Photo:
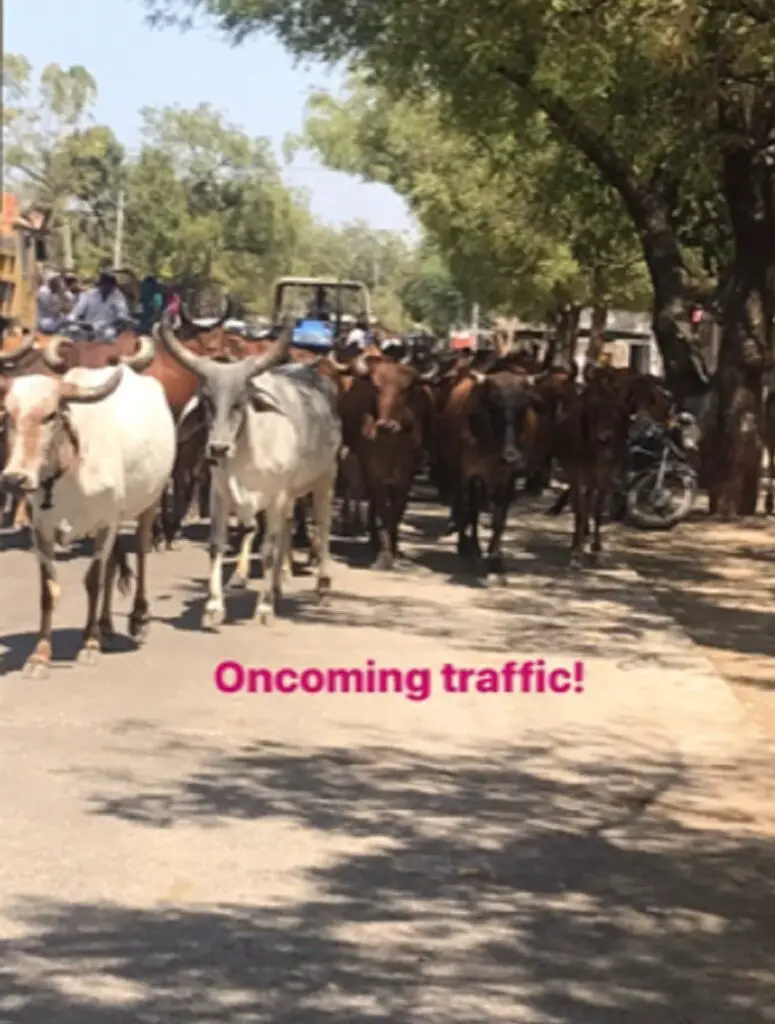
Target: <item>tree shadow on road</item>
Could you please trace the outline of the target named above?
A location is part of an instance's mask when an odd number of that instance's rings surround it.
[[[720,670],[735,684],[775,693],[775,635],[771,627],[773,608],[775,604],[775,576],[767,572],[772,560],[772,525],[764,517],[742,523],[722,524],[706,521],[662,539],[647,535],[629,534],[622,539],[623,555],[629,564],[647,580],[660,604],[714,660]]]
[[[567,1022],[574,1024],[767,1024],[775,1019],[775,982],[771,962],[775,852],[744,814],[719,832],[718,793],[734,767],[720,763],[696,777],[674,756],[657,757],[630,738],[626,761],[607,738],[565,734],[521,746],[435,758],[386,747],[298,749],[269,744],[247,746],[230,756],[207,753],[192,776],[94,798],[93,812],[152,829],[185,822],[216,827],[279,818],[316,836],[322,856],[299,880],[304,897],[268,905],[135,907],[22,901],[15,909],[15,936],[0,943],[0,1016],[10,1024],[140,1024],[206,1021],[210,1024],[328,1024],[344,1020],[452,1024]],[[341,842],[336,857],[325,852],[332,837]]]
[[[34,649],[37,639],[37,633],[30,631],[22,633],[0,635],[0,676],[21,670]],[[76,664],[76,657],[83,644],[83,629],[66,628],[53,630],[53,644],[52,669],[71,667]],[[131,637],[116,632],[111,648],[104,651],[103,656],[108,657],[115,654],[122,654],[137,650],[137,644]]]

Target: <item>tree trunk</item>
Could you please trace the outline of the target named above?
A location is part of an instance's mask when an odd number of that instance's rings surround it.
[[[576,352],[578,337],[581,306],[571,303],[564,303],[557,309],[553,318],[554,324],[554,336],[553,355],[556,362],[569,368],[572,367]]]
[[[748,108],[740,94],[723,95],[719,102],[719,124],[723,148],[723,185],[735,242],[731,278],[725,301],[713,420],[708,425],[714,442],[708,453],[713,460],[712,472],[708,474],[712,512],[726,517],[755,514],[761,470],[763,373],[772,364],[775,267],[775,176],[763,152],[775,123],[775,91],[763,90]]]
[[[585,121],[575,108],[548,87],[535,83],[531,71],[512,67],[501,67],[496,70],[502,77],[521,90],[546,114],[566,141],[582,153],[597,169],[604,181],[619,193],[637,230],[654,291],[653,328],[663,359],[666,378],[679,403],[706,392],[709,381],[709,375],[692,330],[689,279],[678,238],[671,221],[673,206],[670,184],[660,169],[648,180],[638,174],[631,161],[615,149],[608,139]]]
[[[591,316],[589,340],[586,357],[589,364],[597,363],[602,353],[605,342],[605,333],[608,317],[608,306],[599,302],[594,304],[591,309]]]

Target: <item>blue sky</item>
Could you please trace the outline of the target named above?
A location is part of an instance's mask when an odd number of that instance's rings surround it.
[[[301,129],[306,98],[314,89],[327,88],[335,91],[342,85],[340,76],[320,67],[297,68],[279,43],[269,38],[254,38],[236,49],[221,39],[212,27],[201,28],[185,34],[173,29],[151,29],[145,22],[143,0],[13,0],[5,5],[5,51],[26,55],[38,72],[46,63],[83,64],[100,85],[95,115],[98,122],[109,124],[129,149],[139,146],[139,109],[144,106],[180,105],[189,108],[206,101],[225,113],[229,120],[255,136],[264,135],[272,140],[280,160],[283,136]],[[412,219],[403,200],[385,186],[362,183],[350,176],[326,172],[311,154],[300,154],[285,172],[287,183],[309,190],[313,211],[334,225],[363,217],[377,228],[412,230]]]

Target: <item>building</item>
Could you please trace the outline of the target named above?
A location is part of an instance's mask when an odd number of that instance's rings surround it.
[[[605,332],[605,349],[611,353],[614,366],[630,366],[642,372],[661,375],[663,364],[657,343],[651,327],[651,315],[646,313],[635,313],[615,310],[609,312]],[[524,322],[518,319],[499,319],[496,325],[498,329],[506,333],[511,347],[523,342],[539,342],[544,352],[549,339],[551,329],[549,325]],[[589,343],[591,320],[591,309],[581,311],[576,351],[577,361],[583,368]]]

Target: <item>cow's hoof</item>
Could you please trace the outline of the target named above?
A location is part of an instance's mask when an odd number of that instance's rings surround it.
[[[136,617],[130,616],[129,623],[129,633],[132,638],[139,645],[143,644],[147,639],[149,628],[149,622],[147,618],[143,617]]]
[[[505,574],[505,565],[503,555],[493,555],[488,558],[488,572],[494,576],[503,577]]]
[[[376,562],[376,569],[384,571],[389,571],[393,569],[394,565],[394,557],[388,552],[383,551],[379,553]]]
[[[574,571],[579,570],[583,568],[583,556],[579,553],[573,553],[570,558],[569,564],[569,568]]]
[[[259,605],[256,612],[256,617],[260,625],[265,626],[270,626],[273,624],[275,616],[274,610],[268,605],[263,606]]]
[[[225,611],[223,605],[207,605],[204,610],[202,624],[203,628],[209,630],[214,630],[221,626],[225,618]]]
[[[772,497],[773,496],[768,495],[765,500],[765,504],[764,507],[766,515],[772,515],[775,508],[775,502]]]
[[[76,659],[78,664],[82,666],[93,667],[99,662],[101,654],[99,643],[95,640],[89,640],[79,652]]]
[[[247,586],[247,579],[243,574],[235,572],[232,576],[229,582],[229,588],[233,590],[244,590]]]
[[[332,581],[330,577],[326,576],[320,576],[317,581],[316,588],[316,594],[319,601],[322,602],[328,599],[330,595],[332,587]]]
[[[28,659],[23,668],[22,673],[22,677],[29,680],[40,680],[48,677],[50,669],[50,662],[40,658],[33,656]]]
[[[100,645],[102,650],[107,651],[114,649],[116,642],[115,632],[111,623],[99,623],[100,637]]]

